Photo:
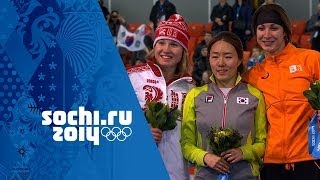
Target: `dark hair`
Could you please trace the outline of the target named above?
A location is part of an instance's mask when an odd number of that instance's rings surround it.
[[[263,12],[268,11],[266,12],[271,11],[275,13],[279,16],[281,22],[281,26],[282,26],[286,35],[286,39],[285,40],[286,44],[291,41],[292,30],[290,18],[288,16],[285,10],[280,6],[276,4],[267,4],[259,7],[255,12],[253,16],[252,26],[253,28],[254,33],[256,36],[257,26],[258,26],[257,22],[258,16],[262,13],[262,15],[267,15],[263,13]]]
[[[243,50],[243,46],[241,41],[239,37],[235,34],[231,32],[225,31],[221,31],[223,32],[218,33],[209,44],[208,47],[208,56],[207,54],[208,59],[209,59],[211,48],[216,42],[220,41],[224,41],[232,45],[235,49],[237,53],[238,57],[238,59],[242,62],[243,62],[243,57],[244,55]],[[242,63],[238,66],[237,70],[241,75],[244,71],[245,70],[244,67],[243,63]]]

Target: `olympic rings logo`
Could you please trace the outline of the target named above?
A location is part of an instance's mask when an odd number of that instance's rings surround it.
[[[100,131],[101,135],[105,137],[108,141],[115,141],[117,139],[118,141],[122,141],[126,140],[127,137],[131,136],[132,132],[132,131],[130,127],[125,127],[122,129],[118,127],[114,127],[111,129],[108,127],[103,127]]]

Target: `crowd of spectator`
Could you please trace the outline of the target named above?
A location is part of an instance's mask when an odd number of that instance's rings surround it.
[[[230,31],[238,35],[243,45],[245,58],[244,63],[246,69],[249,69],[257,63],[263,61],[264,57],[263,52],[257,44],[252,31],[252,16],[257,7],[262,5],[274,3],[280,5],[274,0],[261,0],[257,1],[243,0],[235,0],[232,5],[230,1],[224,0],[219,0],[217,4],[213,6],[210,16],[211,24],[209,28],[205,28],[199,37],[195,37],[195,44],[190,46],[189,47],[189,54],[192,66],[189,72],[192,76],[196,85],[199,86],[204,82],[203,78],[203,73],[210,73],[211,71],[206,58],[207,46],[214,36],[221,31]],[[146,34],[144,43],[146,44],[146,48],[143,50],[135,52],[131,52],[123,48],[119,48],[119,52],[123,61],[126,66],[132,66],[136,64],[145,63],[147,54],[151,51],[154,38],[154,30],[160,22],[168,19],[172,14],[176,14],[178,11],[174,3],[168,0],[157,0],[153,6],[146,13],[149,18],[149,23],[146,24]],[[304,24],[292,25],[295,26],[303,26],[298,28],[306,27],[302,32],[300,29],[298,35],[293,34],[292,43],[299,48],[301,46],[320,51],[320,37],[319,33],[320,25],[320,4],[318,4],[316,13],[311,16],[309,20],[305,20]],[[115,43],[120,24],[124,26],[129,30],[133,31],[138,27],[135,27],[134,23],[127,22],[118,10],[112,10],[110,14],[102,0],[98,0],[105,17],[111,33],[115,40]]]

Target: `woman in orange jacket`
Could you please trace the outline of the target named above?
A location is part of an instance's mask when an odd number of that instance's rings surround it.
[[[265,52],[266,60],[249,70],[243,77],[244,81],[256,87],[261,91],[265,97],[268,123],[268,127],[265,156],[264,157],[264,166],[261,173],[261,180],[268,180],[296,180],[301,179],[316,180],[320,180],[320,162],[308,153],[308,136],[307,131],[310,120],[315,113],[304,96],[303,91],[309,88],[310,83],[320,79],[320,54],[312,50],[297,48],[290,43],[291,37],[291,23],[284,9],[278,5],[274,4],[269,4],[260,7],[255,13],[253,17],[253,28],[258,43]]]

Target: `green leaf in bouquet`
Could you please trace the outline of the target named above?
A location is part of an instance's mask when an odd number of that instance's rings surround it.
[[[157,128],[158,128],[159,124],[158,126],[156,111],[157,113],[156,109],[159,107],[157,107],[159,103],[154,101],[150,101],[152,102],[146,102],[147,108],[145,112],[145,115],[148,122],[152,127]]]
[[[153,102],[148,102],[146,103],[147,107],[145,112],[145,116],[146,116],[148,122],[152,127],[161,129],[163,131],[167,130],[171,130],[175,128],[177,124],[176,121],[181,114],[179,110],[177,110],[177,108],[172,109],[166,104],[159,102],[151,101]]]
[[[317,94],[316,94],[311,90],[305,90],[303,93],[306,98],[311,101],[317,100]]]
[[[318,87],[318,88],[320,92],[320,80],[316,80],[315,83]]]
[[[309,103],[314,110],[320,110],[320,102],[316,100],[308,100]]]
[[[156,117],[162,116],[166,114],[166,105],[159,105],[161,106],[157,106],[156,111],[155,109],[156,115]]]
[[[157,112],[161,111],[164,107],[165,108],[166,105],[163,103],[159,102],[155,102],[154,101],[155,105],[154,111]]]
[[[163,131],[169,130],[173,130],[177,125],[177,124],[176,120],[172,119],[167,119],[166,123],[165,124],[162,128]]]
[[[312,92],[313,91],[317,96],[319,94],[320,88],[317,83],[315,83],[311,82],[310,84],[310,88]]]
[[[167,111],[167,121],[164,128],[166,130],[170,130],[174,129],[177,125],[177,122],[176,121],[180,118],[181,114],[181,112],[176,108],[178,107],[173,108],[169,108],[168,106]]]
[[[145,112],[145,115],[148,123],[150,123],[150,124],[154,122],[154,114],[152,110],[151,112],[148,108]]]
[[[159,126],[157,127],[162,130],[163,126],[165,126],[165,124],[167,120],[166,114],[162,114],[158,116],[157,117],[157,121]]]

